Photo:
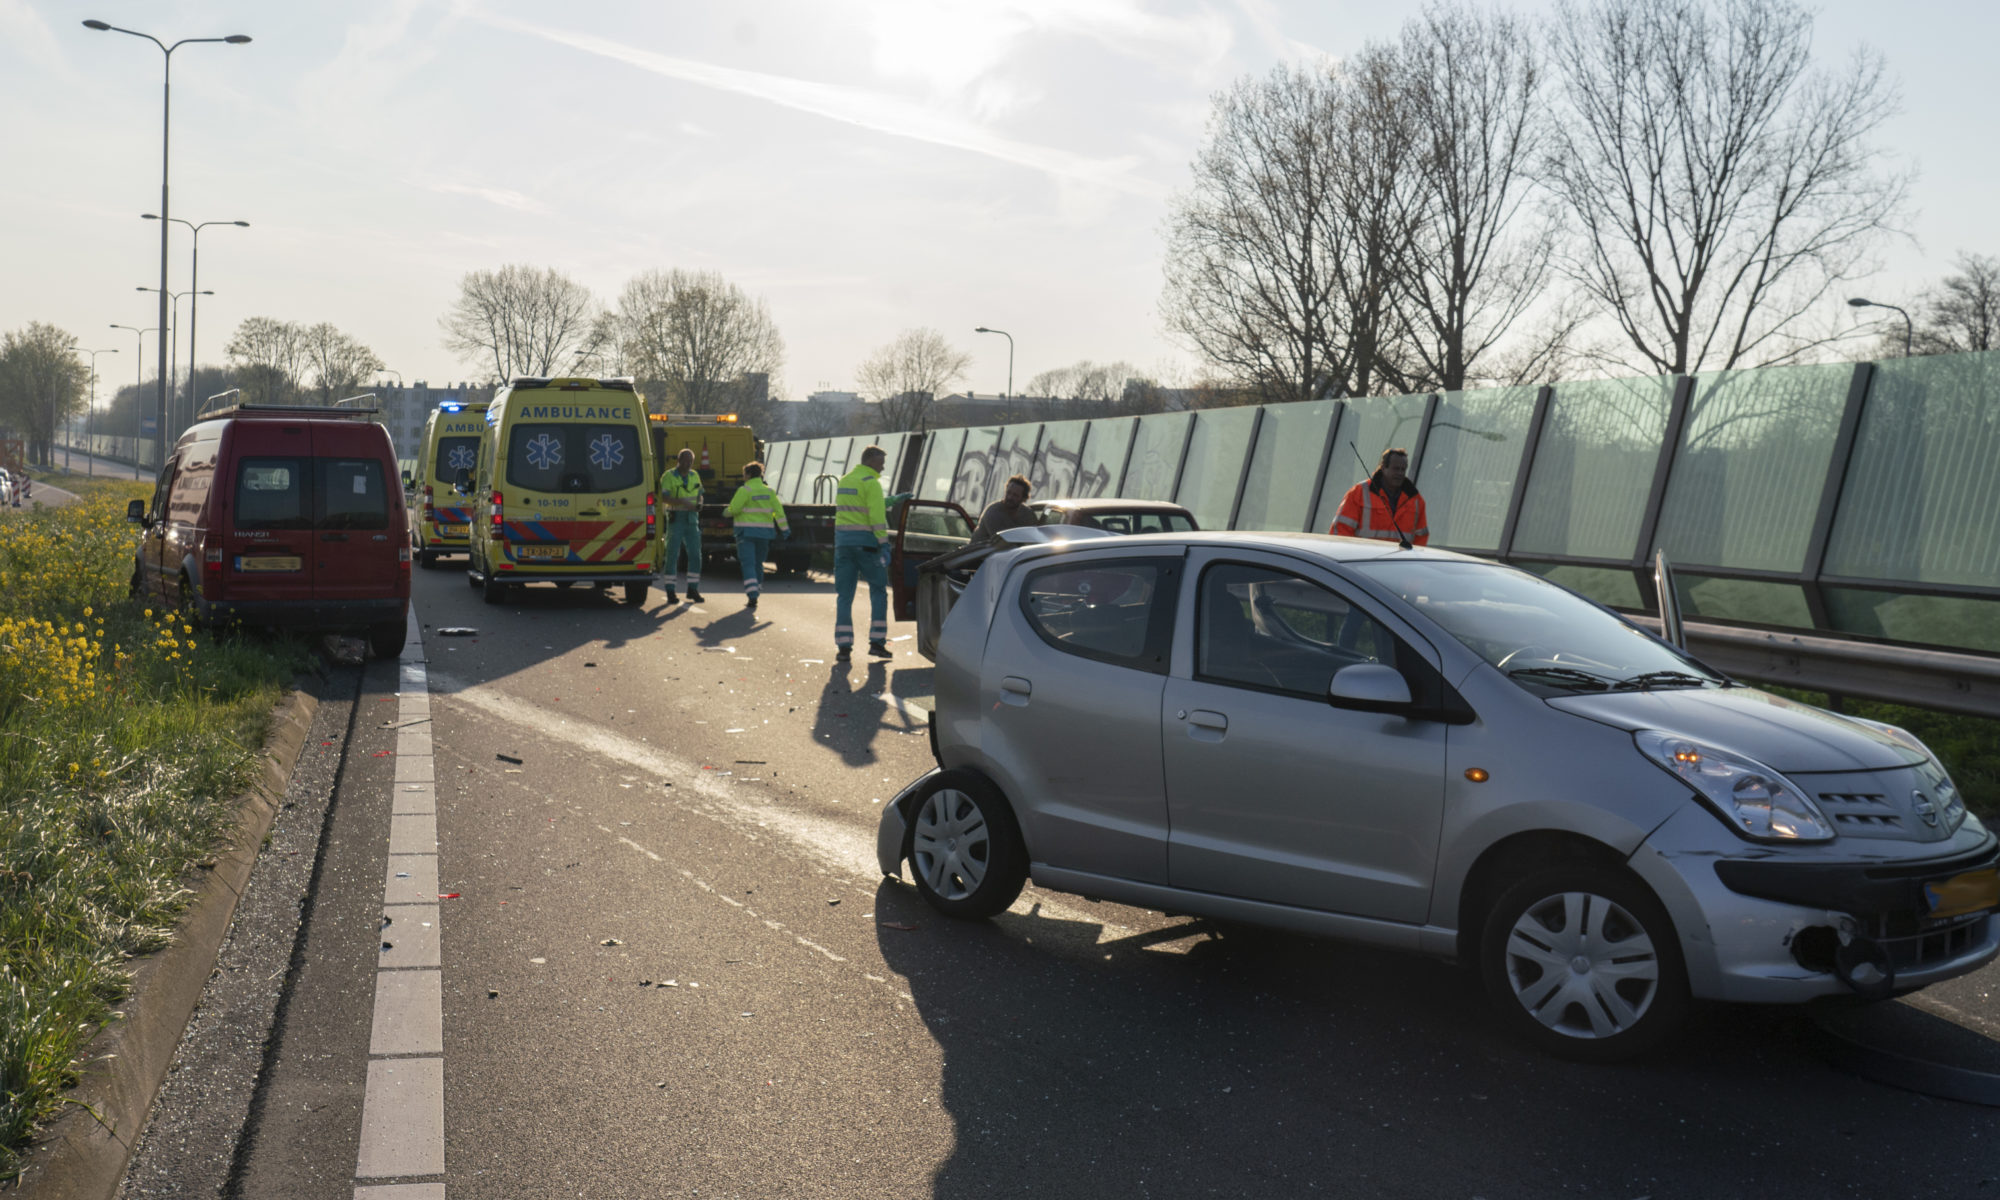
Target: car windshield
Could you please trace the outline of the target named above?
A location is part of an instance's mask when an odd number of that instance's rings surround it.
[[[1727,680],[1594,604],[1546,580],[1513,568],[1488,563],[1389,559],[1352,564],[1388,588],[1516,682],[1538,692],[1722,686]]]

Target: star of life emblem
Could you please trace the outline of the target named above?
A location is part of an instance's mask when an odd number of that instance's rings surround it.
[[[590,461],[599,469],[609,471],[623,462],[624,448],[612,434],[601,434],[590,443],[589,450]]]
[[[469,446],[460,446],[452,448],[447,457],[447,466],[454,470],[469,470],[474,466],[476,458],[475,452]]]
[[[563,461],[562,447],[560,441],[544,432],[528,443],[525,452],[531,465],[538,470],[547,470],[560,466]]]

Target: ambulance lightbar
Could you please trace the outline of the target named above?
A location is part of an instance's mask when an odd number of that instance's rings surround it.
[[[711,414],[673,413],[671,414],[654,414],[653,419],[673,424],[685,424],[738,423],[740,417],[736,414]]]
[[[449,413],[462,412],[464,405],[455,403],[443,403],[439,405],[439,411]]]

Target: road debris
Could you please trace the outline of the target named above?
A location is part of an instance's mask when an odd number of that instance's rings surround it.
[[[599,944],[606,947],[618,946],[624,944],[619,939],[613,938],[608,938],[601,941]]]
[[[435,630],[438,635],[444,637],[472,637],[477,635],[477,629],[470,627],[460,627],[454,626]]]
[[[898,922],[878,921],[878,927],[900,931],[914,931],[919,927],[915,924]]]

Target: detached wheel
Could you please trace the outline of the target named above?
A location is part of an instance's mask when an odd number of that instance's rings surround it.
[[[1019,896],[1027,876],[1026,853],[1012,812],[998,790],[982,776],[964,770],[943,771],[915,801],[909,855],[918,890],[931,906],[946,916],[968,920],[987,919],[1006,909]]]
[[[644,582],[623,584],[623,595],[626,602],[630,605],[636,607],[643,606],[647,599],[649,592],[649,585]]]
[[[1490,912],[1481,938],[1481,971],[1489,997],[1513,1032],[1546,1053],[1581,1061],[1610,1062],[1632,1057],[1654,1047],[1680,1023],[1690,1006],[1689,986],[1676,932],[1663,906],[1639,880],[1614,869],[1577,865],[1537,871],[1508,889]]]
[[[371,650],[377,658],[390,659],[399,658],[407,638],[407,625],[402,622],[390,623],[386,622],[369,627],[368,640]]]

